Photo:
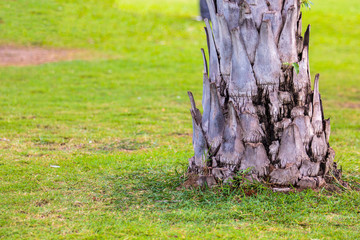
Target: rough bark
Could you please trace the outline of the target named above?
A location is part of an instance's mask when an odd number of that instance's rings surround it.
[[[319,73],[315,78],[313,91],[311,87],[309,60],[309,48],[310,26],[306,30],[304,37],[301,36],[302,15],[300,11],[300,0],[205,0],[208,4],[212,23],[205,19],[209,61],[209,71],[205,54],[202,49],[204,64],[203,95],[202,102],[203,114],[197,109],[190,91],[191,113],[193,121],[193,143],[195,154],[189,161],[189,173],[198,175],[200,179],[216,179],[216,181],[201,181],[213,184],[220,181],[229,181],[237,174],[243,172],[259,182],[263,180],[276,186],[297,186],[303,188],[313,188],[321,186],[334,165],[334,151],[329,147],[330,127],[330,119],[325,120],[319,90]],[[299,65],[299,73],[292,67],[293,62]]]

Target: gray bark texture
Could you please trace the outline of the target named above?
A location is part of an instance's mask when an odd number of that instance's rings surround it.
[[[193,125],[193,143],[195,154],[189,161],[189,174],[196,174],[199,178],[198,186],[205,182],[211,185],[221,182],[230,182],[238,173],[243,173],[253,180],[266,182],[276,187],[290,187],[311,188],[320,187],[334,166],[334,151],[329,147],[330,121],[324,117],[319,87],[319,73],[315,77],[313,91],[311,85],[309,62],[309,47],[310,25],[303,36],[301,36],[302,15],[300,11],[300,0],[206,0],[212,21],[205,19],[205,31],[207,38],[209,62],[203,49],[204,64],[203,93],[202,103],[203,114],[197,109],[193,95],[189,92]],[[299,66],[299,71],[295,71],[294,64]]]

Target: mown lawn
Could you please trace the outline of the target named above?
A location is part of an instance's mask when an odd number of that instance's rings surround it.
[[[200,104],[202,85],[202,66],[200,48],[206,46],[202,23],[191,20],[197,13],[197,0],[16,0],[0,2],[0,45],[37,46],[87,50],[90,60],[78,60],[25,67],[0,67],[0,239],[51,239],[56,238],[105,239],[109,238],[144,239],[192,238],[199,239],[234,238],[263,239],[360,239],[360,192],[346,191],[341,194],[309,191],[293,194],[275,194],[257,185],[258,194],[253,195],[227,188],[203,191],[179,189],[188,159],[192,154],[189,106],[186,92],[191,89]],[[337,153],[336,159],[343,168],[346,180],[360,182],[360,150],[360,2],[352,0],[314,0],[312,11],[304,11],[305,24],[312,23],[310,54],[312,76],[321,72],[320,85],[326,116],[331,117],[332,131],[331,144]]]

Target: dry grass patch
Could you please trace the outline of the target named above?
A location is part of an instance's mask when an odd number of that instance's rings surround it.
[[[90,60],[91,58],[95,58],[98,56],[91,54],[86,50],[72,49],[59,49],[36,47],[12,46],[0,46],[0,66],[27,66],[38,65],[46,63],[63,61],[80,60]]]

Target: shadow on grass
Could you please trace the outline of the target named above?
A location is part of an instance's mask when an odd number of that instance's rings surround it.
[[[148,169],[144,169],[133,172],[125,176],[118,176],[112,179],[112,188],[111,193],[112,203],[115,211],[135,211],[139,210],[153,213],[159,211],[198,211],[207,212],[207,218],[212,219],[216,219],[219,217],[225,219],[241,219],[245,218],[253,220],[258,219],[265,221],[274,221],[289,225],[298,225],[294,218],[304,219],[306,214],[324,214],[324,222],[326,214],[340,213],[343,211],[353,211],[360,203],[359,192],[355,191],[345,191],[340,194],[328,192],[324,189],[318,191],[308,190],[288,194],[280,193],[274,193],[269,189],[260,184],[239,188],[235,188],[227,186],[220,186],[210,189],[186,189],[181,186],[185,180],[186,166],[180,166],[173,169],[164,169],[160,170]],[[352,225],[354,221],[350,219],[349,225]]]
[[[147,204],[154,206],[161,206],[161,208],[174,208],[183,207],[191,205],[198,206],[204,204],[216,204],[229,201],[234,199],[234,197],[256,195],[261,191],[262,193],[271,192],[259,185],[254,185],[247,189],[243,188],[236,189],[224,186],[215,187],[211,189],[207,188],[208,187],[202,188],[184,189],[183,184],[186,179],[186,166],[180,166],[169,170],[162,170],[146,169],[131,173],[126,176],[118,176],[114,181],[113,196],[116,206],[122,208],[126,205]],[[254,194],[249,194],[249,190],[252,190]]]
[[[275,193],[261,185],[252,185],[240,188],[234,188],[227,186],[220,186],[209,189],[186,189],[181,186],[185,180],[186,166],[180,166],[172,169],[139,169],[126,175],[113,177],[109,194],[112,199],[112,206],[114,210],[133,217],[140,214],[169,218],[173,221],[188,221],[192,222],[203,221],[237,221],[242,219],[248,221],[265,221],[290,226],[315,225],[320,224],[337,226],[339,219],[335,221],[328,221],[327,217],[336,214],[344,221],[343,226],[357,226],[357,210],[360,205],[360,195],[358,191],[345,191],[341,193],[331,193],[323,189],[318,191],[306,190],[301,192]],[[349,213],[345,217],[344,212]]]
[[[313,202],[326,201],[333,198],[344,199],[344,196],[350,196],[352,191],[343,192],[343,194],[331,193],[322,188],[318,191],[308,190],[301,192],[290,193],[286,194],[282,193],[275,193],[261,184],[255,184],[242,187],[231,187],[227,185],[219,186],[210,189],[206,188],[185,189],[182,185],[186,179],[186,166],[178,166],[178,168],[157,170],[151,169],[145,169],[130,173],[125,176],[118,176],[113,179],[112,197],[116,208],[126,208],[135,205],[151,205],[152,207],[169,208],[167,209],[194,206],[199,207],[205,205],[215,205],[227,203],[240,204],[244,202],[259,201],[271,202],[278,205],[291,204],[297,201],[301,201],[306,204],[304,200]]]

